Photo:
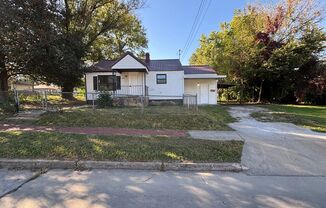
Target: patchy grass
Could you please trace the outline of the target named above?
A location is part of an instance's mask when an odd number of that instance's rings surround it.
[[[155,161],[178,162],[182,161],[205,162],[240,162],[243,145],[242,141],[221,141],[199,140],[187,138],[144,137],[112,136],[108,137],[57,133],[53,132],[26,132],[15,131],[11,132],[0,132],[0,158],[13,158],[48,159],[73,160],[79,159],[82,160],[99,160],[122,161]]]
[[[12,113],[8,113],[4,111],[0,108],[0,123],[6,119],[7,118],[12,116],[14,114]]]
[[[312,130],[320,132],[326,132],[326,106],[299,105],[264,105],[260,107],[266,108],[270,111],[262,112],[257,112],[252,114],[253,117],[259,120],[264,121],[268,121],[285,122],[294,123],[294,124],[309,128]]]
[[[80,105],[85,104],[85,96],[82,94],[78,94],[74,95],[74,99],[72,100],[70,100],[62,98],[61,94],[49,94],[47,97],[48,104],[53,105],[65,105],[69,106]]]
[[[166,129],[189,130],[231,130],[227,125],[227,123],[235,121],[228,113],[224,107],[220,106],[200,106],[198,111],[190,110],[180,106],[148,106],[150,107],[145,107],[143,111],[139,108],[126,107],[122,108],[96,109],[96,110],[85,108],[67,110],[63,112],[54,112],[45,114],[34,124],[39,125],[61,126],[90,127],[102,127],[125,128],[148,129]]]
[[[2,121],[8,116],[0,112],[0,121]]]
[[[70,106],[77,106],[84,105],[85,103],[85,98],[84,94],[73,94],[74,99],[71,100],[62,98],[61,93],[54,93],[50,94],[47,94],[46,98],[47,104],[49,108],[57,106],[59,108]],[[44,95],[40,93],[36,92],[20,92],[19,97],[20,103],[20,107],[23,109],[29,109],[38,108],[42,107],[42,102],[44,99]]]

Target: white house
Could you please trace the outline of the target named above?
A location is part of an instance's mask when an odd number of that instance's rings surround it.
[[[90,67],[86,74],[86,82],[87,100],[91,101],[96,98],[96,92],[101,91],[111,91],[117,96],[124,96],[128,95],[141,96],[147,96],[150,101],[169,100],[182,101],[185,95],[196,95],[198,104],[217,104],[217,79],[226,77],[222,75],[217,75],[214,69],[208,66],[183,66],[178,59],[169,59],[151,60],[147,52],[145,60],[139,59],[129,52],[126,52],[123,56],[116,60],[103,60]]]

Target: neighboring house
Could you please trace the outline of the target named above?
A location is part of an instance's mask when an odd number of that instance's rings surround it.
[[[148,96],[149,101],[158,101],[167,100],[182,101],[185,95],[196,95],[198,104],[217,104],[217,79],[226,77],[225,76],[217,75],[214,69],[208,66],[183,66],[178,59],[169,59],[151,60],[147,52],[146,59],[142,60],[136,57],[132,53],[128,52],[116,60],[102,60],[90,67],[86,74],[86,83],[87,101],[91,101],[97,99],[96,92],[101,91],[111,91],[116,96],[134,95],[139,96]]]
[[[48,84],[36,83],[27,78],[21,78],[22,76],[21,77],[10,80],[9,85],[11,90],[24,91],[60,91],[60,87],[57,86],[52,84]]]
[[[31,81],[16,80],[15,81],[8,83],[10,84],[10,88],[11,90],[26,91],[32,91],[33,89],[33,83],[29,82]]]

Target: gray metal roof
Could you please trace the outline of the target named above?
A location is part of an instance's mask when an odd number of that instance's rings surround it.
[[[216,74],[216,72],[212,67],[205,65],[182,66],[182,65],[179,59],[158,59],[150,60],[149,64],[144,62],[146,61],[138,59],[143,63],[146,64],[150,72],[151,71],[184,71],[184,74]],[[119,61],[121,59],[116,59],[118,60],[102,60],[95,64],[90,67],[89,67],[88,71],[93,72],[101,72],[112,71],[112,67],[115,63]],[[125,53],[128,54],[130,53]]]
[[[184,74],[216,74],[216,72],[213,67],[211,67],[207,65],[195,65],[191,66],[182,66],[183,70],[184,70]]]
[[[98,72],[104,71],[104,72],[108,71],[112,71],[111,67],[113,66],[116,61],[114,60],[102,60],[93,65],[89,68],[89,71]]]
[[[148,67],[150,71],[178,71],[183,70],[182,67],[181,62],[178,60],[180,59],[166,59],[162,60],[150,60],[150,63],[146,65]],[[97,72],[106,71],[112,71],[111,67],[116,63],[116,60],[102,60],[97,63],[93,65],[88,69],[91,71]]]
[[[166,59],[162,60],[150,60],[148,67],[150,71],[179,71],[183,70],[182,68],[181,61],[180,63],[179,59]]]

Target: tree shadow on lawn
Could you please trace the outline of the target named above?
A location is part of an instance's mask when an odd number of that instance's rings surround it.
[[[241,141],[222,141],[198,140],[189,138],[161,137],[150,137],[110,136],[95,136],[87,135],[67,134],[52,132],[29,132],[12,131],[8,132],[0,132],[0,158],[19,158],[48,159],[77,160],[101,160],[124,161],[153,161],[176,162],[184,161],[203,162],[240,162],[243,144]]]
[[[140,108],[122,108],[100,109],[93,110],[91,109],[77,109],[60,112],[52,112],[42,115],[40,119],[33,123],[36,125],[59,126],[72,127],[100,127],[123,128],[150,129],[163,129],[186,130],[231,130],[227,124],[235,121],[228,113],[225,109],[219,106],[201,106],[197,112],[190,111],[185,108],[178,106],[164,106],[162,107],[156,106],[145,107],[143,113]]]

